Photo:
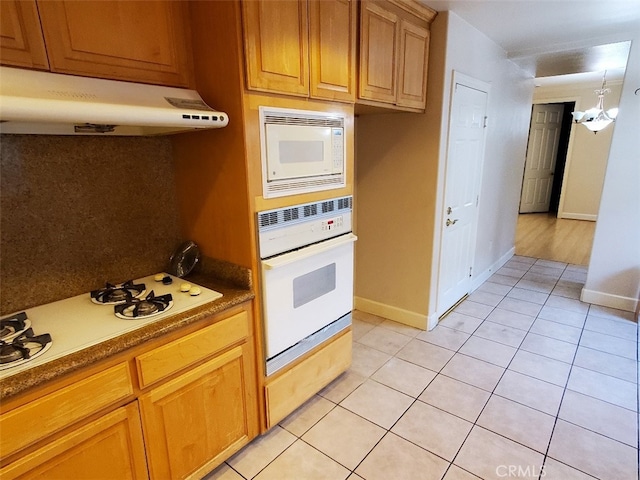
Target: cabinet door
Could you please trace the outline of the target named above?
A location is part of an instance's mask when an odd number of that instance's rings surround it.
[[[49,66],[35,0],[1,0],[0,5],[0,64],[47,70]]]
[[[4,480],[19,478],[40,479],[143,479],[148,478],[141,426],[137,401],[120,408],[56,440],[8,465],[0,471],[0,477]]]
[[[397,79],[397,62],[399,42],[399,18],[394,14],[371,2],[363,2],[361,8],[360,71],[359,96],[360,98],[388,103],[395,103],[396,99]]]
[[[186,33],[186,2],[164,1],[129,1],[121,0],[95,1],[47,0],[38,2],[39,10],[51,67],[54,72],[183,87],[190,86],[189,42]]]
[[[243,24],[247,86],[249,90],[267,91],[304,96],[309,96],[308,23],[307,0],[290,1],[260,0],[259,1],[242,1]]]
[[[244,352],[245,344],[212,359],[205,363],[141,396],[140,401],[151,478],[160,480],[183,478],[207,466],[209,470],[224,460],[222,452],[232,453],[249,440],[249,429],[247,417],[248,402],[246,385],[247,377]]]
[[[426,104],[427,69],[430,31],[402,20],[400,38],[400,63],[398,73],[398,84],[397,105],[424,109]]]
[[[351,102],[355,102],[356,56],[356,37],[357,5],[355,0],[337,0],[333,1],[317,0],[309,0],[310,55],[310,83],[311,97],[331,100]]]

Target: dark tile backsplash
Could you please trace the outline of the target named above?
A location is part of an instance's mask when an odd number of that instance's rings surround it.
[[[1,135],[0,142],[0,313],[4,314],[88,292],[109,282],[120,282],[165,270],[171,253],[181,241],[170,138],[164,137],[85,137]]]

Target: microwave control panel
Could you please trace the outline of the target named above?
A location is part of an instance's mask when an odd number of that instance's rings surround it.
[[[341,173],[343,166],[345,153],[344,148],[344,136],[342,128],[332,128],[332,153],[334,172]]]

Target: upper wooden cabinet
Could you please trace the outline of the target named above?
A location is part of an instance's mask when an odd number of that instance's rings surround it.
[[[347,0],[326,1],[318,0],[278,1],[260,0],[242,2],[243,26],[247,88],[253,90],[332,100],[351,102],[355,100],[356,1]]]
[[[50,0],[37,2],[37,11],[35,2],[6,2],[2,0],[2,48],[0,55],[3,64],[47,69],[38,55],[45,47],[36,48],[35,31],[44,36],[50,71],[54,72],[183,87],[191,86],[190,45],[186,20],[187,3],[164,0],[144,1],[114,0],[106,1],[82,1]],[[29,48],[22,48],[24,57],[31,55],[31,60],[16,57],[23,39],[29,39]],[[7,38],[15,39],[12,44]]]
[[[309,92],[308,73],[308,35],[307,4],[306,0],[292,1],[242,1],[245,51],[245,61],[247,77],[247,89],[281,92],[297,95],[307,96]]]
[[[360,42],[360,65],[359,98],[373,100],[388,103],[395,103],[397,88],[397,71],[400,37],[398,16],[372,2],[364,2],[362,6],[360,23],[361,27]]]
[[[388,1],[365,1],[361,2],[360,21],[360,42],[359,87],[358,98],[367,104],[403,107],[410,109],[424,110],[426,102],[427,68],[429,45],[429,26],[435,16],[435,12],[411,0],[392,0]]]
[[[357,3],[352,0],[336,0],[332,1],[318,0],[309,0],[310,53],[311,97],[316,98],[354,103],[356,96],[356,47]]]
[[[40,26],[35,0],[1,0],[0,5],[0,63],[15,66],[45,70],[49,68],[43,35]]]

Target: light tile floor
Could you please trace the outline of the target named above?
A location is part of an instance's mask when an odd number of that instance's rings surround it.
[[[638,402],[638,329],[630,313],[582,303],[578,299],[587,273],[583,267],[525,257],[514,257],[462,303],[431,332],[421,331],[372,315],[354,311],[353,363],[349,370],[268,433],[254,441],[205,478],[209,480],[274,479],[454,480],[520,478],[554,480],[589,479],[638,480]]]

